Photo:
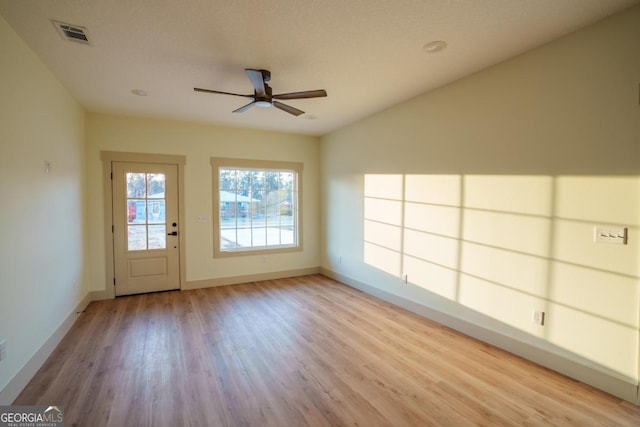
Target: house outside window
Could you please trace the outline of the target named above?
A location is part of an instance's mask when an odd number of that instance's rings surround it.
[[[301,211],[300,207],[302,163],[223,158],[211,158],[213,183],[214,257],[234,256],[261,253],[284,252],[302,250],[300,230]]]

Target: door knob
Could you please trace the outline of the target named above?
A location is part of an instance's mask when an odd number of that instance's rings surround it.
[[[177,236],[178,234],[178,232],[177,231],[173,231],[173,232],[167,234],[167,235],[172,236]]]

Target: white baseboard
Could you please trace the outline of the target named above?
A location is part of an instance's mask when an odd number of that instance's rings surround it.
[[[102,300],[113,299],[115,296],[113,292],[109,292],[105,290],[100,290],[102,291],[90,291],[89,293],[90,301],[98,301]]]
[[[432,309],[388,292],[324,268],[314,267],[311,268],[193,281],[188,281],[185,289],[191,289],[218,286],[315,274],[319,273],[439,323],[472,337],[488,343],[567,376],[590,385],[640,406],[639,386],[611,373],[590,367],[547,350],[479,326],[466,321]],[[0,393],[0,405],[10,405],[42,366],[75,322],[80,312],[84,311],[91,301],[111,298],[105,291],[95,291],[87,294],[42,345]]]
[[[83,312],[91,301],[90,294],[87,294],[74,308],[51,334],[43,344],[24,365],[7,385],[0,392],[0,405],[11,405],[24,388],[44,364],[53,351],[73,325],[81,312]]]
[[[562,355],[560,348],[557,353],[471,323],[464,320],[433,309],[335,272],[321,267],[321,274],[429,319],[469,336],[490,344],[574,379],[587,384],[632,403],[640,406],[639,385],[631,379],[623,378],[614,372],[607,372],[605,368],[597,369],[566,357]]]
[[[100,291],[90,291],[76,306],[28,361],[23,366],[19,371],[0,392],[0,405],[11,405],[24,388],[44,364],[53,351],[73,325],[80,313],[85,310],[90,302],[114,298],[113,293],[106,290]],[[308,268],[257,274],[203,280],[186,282],[184,289],[192,289],[216,286],[220,286],[265,280],[269,280],[306,275],[317,274],[321,271],[319,267]]]
[[[309,267],[298,269],[288,270],[247,275],[232,276],[217,278],[198,280],[186,281],[180,290],[186,290],[222,286],[245,283],[266,280],[270,280],[316,274],[320,274],[320,267]],[[102,290],[89,292],[90,301],[96,301],[116,298],[114,293],[107,290]]]
[[[272,272],[217,278],[192,281],[187,281],[186,286],[182,288],[183,290],[222,286],[244,283],[267,280],[272,280],[284,278],[316,274],[320,274],[320,267],[309,267],[309,268]]]

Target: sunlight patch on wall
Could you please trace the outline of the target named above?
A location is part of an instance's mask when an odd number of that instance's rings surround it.
[[[521,292],[513,288],[464,274],[460,278],[459,298],[458,302],[468,307],[502,322],[537,336],[542,335],[542,331],[531,327],[531,315],[532,307],[539,307],[544,306],[544,300]]]
[[[482,211],[467,209],[464,214],[463,232],[463,240],[500,248],[545,257],[549,255],[550,219],[546,218],[499,212],[495,211]]]
[[[638,265],[639,247],[636,241],[640,227],[640,179],[636,177],[575,177],[488,175],[431,175],[367,174],[364,178],[364,263],[398,278],[398,286],[406,286],[403,281],[406,274],[409,283],[559,346],[632,378],[637,374],[638,332],[640,323]],[[629,227],[629,245],[594,244],[593,228],[597,223]],[[545,326],[533,324],[531,316],[533,309],[546,312]]]
[[[422,203],[405,202],[404,226],[419,231],[437,234],[454,238],[459,238],[460,228],[460,208],[458,207],[435,205],[430,205]]]
[[[463,257],[460,270],[466,274],[481,278],[491,282],[497,283],[516,291],[536,297],[544,297],[546,293],[546,282],[548,278],[548,259],[524,254],[474,243],[464,242],[462,246]]]
[[[364,259],[367,264],[374,265],[381,270],[396,276],[401,275],[402,228],[403,206],[402,175],[366,175],[365,179],[364,226]]]

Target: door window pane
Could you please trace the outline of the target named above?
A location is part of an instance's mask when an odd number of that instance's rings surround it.
[[[147,188],[148,198],[152,198],[156,199],[158,198],[165,199],[165,174],[147,174]]]
[[[165,216],[165,211],[166,209],[165,204],[165,200],[152,199],[147,201],[147,207],[148,223],[153,224],[166,224]]]
[[[146,201],[143,199],[129,199],[127,202],[127,216],[129,224],[145,224],[147,219],[146,216]]]
[[[144,198],[146,194],[145,193],[145,189],[146,185],[145,180],[145,173],[127,173],[126,181],[127,183],[127,198]]]
[[[166,238],[167,234],[166,231],[166,227],[163,223],[163,225],[148,225],[148,249],[166,249]]]
[[[127,247],[129,251],[134,251],[166,248],[166,223],[165,174],[143,173],[126,173],[127,196],[126,211],[128,230],[128,240]]]
[[[146,225],[128,225],[128,250],[132,251],[135,250],[146,250],[147,246],[147,242]]]

